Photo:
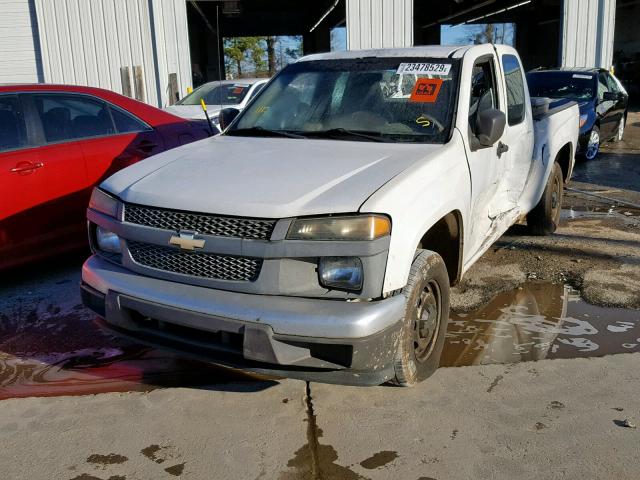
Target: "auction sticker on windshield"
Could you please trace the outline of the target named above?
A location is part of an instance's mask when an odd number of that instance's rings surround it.
[[[421,74],[443,75],[444,76],[448,75],[452,64],[436,63],[401,63],[397,69],[396,74],[412,73]]]
[[[434,103],[437,99],[443,80],[439,79],[421,78],[416,83],[409,100],[411,102]]]

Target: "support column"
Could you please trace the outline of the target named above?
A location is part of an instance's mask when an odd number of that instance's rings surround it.
[[[413,45],[413,0],[346,0],[347,49],[358,49],[408,47]]]
[[[563,26],[561,54],[561,60],[562,66],[571,67],[597,67],[610,68],[612,63],[615,21],[616,0],[563,0]]]

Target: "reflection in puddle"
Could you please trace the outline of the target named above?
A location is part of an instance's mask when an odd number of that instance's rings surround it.
[[[560,218],[568,220],[590,217],[588,218],[617,217],[636,217],[640,216],[640,212],[636,209],[631,208],[627,208],[623,206],[611,206],[607,207],[599,205],[597,206],[570,206],[562,209]]]
[[[573,358],[640,351],[640,311],[592,306],[584,302],[576,291],[563,284],[529,283],[518,289],[499,295],[478,311],[467,314],[452,314],[448,328],[446,343],[440,366],[455,366],[542,360],[546,358]]]
[[[115,338],[100,331],[91,318],[78,312],[56,313],[52,315],[37,309],[26,314],[0,314],[0,400],[9,398],[35,396],[79,395],[109,392],[136,391],[147,391],[157,388],[176,386],[205,386],[224,383],[256,382],[256,377],[213,365],[183,358],[166,350],[156,349]],[[247,390],[258,388],[257,382],[255,387],[241,387]]]

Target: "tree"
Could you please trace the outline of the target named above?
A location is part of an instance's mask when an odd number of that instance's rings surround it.
[[[251,61],[256,69],[264,68],[265,64],[264,59],[265,51],[263,47],[264,37],[233,37],[224,39],[224,46],[225,60],[227,71],[231,71],[231,67],[235,67],[235,72],[237,77],[242,77],[243,73],[243,62]]]
[[[276,65],[275,46],[278,38],[270,36],[266,37],[267,53],[268,64],[269,76],[275,75],[277,69]]]

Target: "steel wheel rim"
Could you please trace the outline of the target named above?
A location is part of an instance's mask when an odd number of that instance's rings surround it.
[[[599,136],[598,131],[592,130],[589,139],[586,154],[587,159],[593,159],[597,155],[599,148]]]
[[[555,175],[553,181],[553,188],[551,198],[552,217],[555,221],[558,217],[561,206],[561,183],[558,175]]]
[[[435,346],[441,323],[441,302],[440,289],[435,281],[430,281],[425,286],[418,297],[414,306],[413,319],[413,344],[416,361],[423,362],[429,358]]]
[[[624,134],[624,130],[625,126],[624,123],[624,119],[625,118],[621,119],[618,130],[618,139],[619,141],[623,139]]]

